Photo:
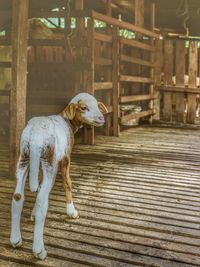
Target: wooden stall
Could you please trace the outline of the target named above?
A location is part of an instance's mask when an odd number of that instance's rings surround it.
[[[34,24],[29,22],[29,33],[24,28],[24,36],[19,32],[19,38],[29,39],[23,48],[28,53],[23,53],[23,57],[26,57],[23,73],[24,77],[18,80],[25,83],[22,85],[16,85],[11,82],[12,88],[20,87],[25,89],[22,93],[24,98],[19,97],[23,103],[21,114],[23,113],[23,119],[20,119],[21,126],[19,126],[19,130],[15,134],[13,129],[16,118],[10,123],[10,127],[14,139],[10,139],[11,150],[16,157],[18,148],[18,144],[21,131],[27,120],[34,116],[42,115],[55,114],[59,112],[75,94],[81,91],[87,91],[103,101],[107,105],[109,112],[106,118],[105,134],[119,136],[121,125],[130,121],[146,117],[151,118],[154,113],[152,102],[154,98],[153,75],[153,54],[155,50],[154,43],[158,35],[153,32],[154,24],[154,4],[151,5],[151,29],[145,29],[143,24],[144,20],[144,2],[135,1],[138,6],[134,11],[135,22],[125,21],[115,17],[112,17],[113,7],[110,1],[104,3],[106,14],[99,13],[98,9],[83,9],[83,1],[75,1],[75,5],[70,7],[65,3],[64,10],[59,8],[55,11],[42,11],[29,8],[29,16],[39,20],[51,17],[64,20],[66,27],[51,29],[52,33],[48,32],[47,37],[40,34],[33,35],[34,29]],[[128,114],[120,111],[122,105],[128,105],[136,103],[140,106],[140,112]],[[94,128],[85,128],[83,140],[85,144],[94,144]],[[10,100],[7,104],[11,110],[17,101],[8,90],[5,93],[2,89],[1,94],[10,94]],[[10,35],[0,39],[0,44],[10,46],[11,42]],[[76,20],[76,27],[73,29],[69,29],[70,21],[72,17]],[[9,62],[2,62],[1,66],[10,67]],[[25,21],[18,22],[23,23],[28,25],[28,14]],[[123,35],[126,30],[132,38]],[[28,12],[28,5],[21,7]],[[104,27],[98,27],[98,23],[104,24]],[[9,19],[9,10],[6,11]],[[17,22],[13,22],[14,28]],[[14,70],[14,60],[12,64]]]

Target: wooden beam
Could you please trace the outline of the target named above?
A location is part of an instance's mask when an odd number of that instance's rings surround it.
[[[111,3],[112,5],[112,0],[106,0],[106,13],[107,15],[112,17],[112,8]]]
[[[197,42],[195,41],[190,41],[189,50],[189,70],[188,68],[189,81],[188,83],[189,87],[196,87],[197,74],[198,68],[198,49]],[[189,123],[193,124],[195,123],[196,113],[196,99],[197,95],[188,93],[188,109],[186,121]]]
[[[95,40],[97,40],[105,42],[112,43],[112,36],[96,32],[95,31],[94,36]]]
[[[155,99],[157,97],[154,95],[132,95],[128,96],[121,96],[120,99],[120,103],[125,103],[139,101],[143,101]]]
[[[15,171],[16,162],[18,154],[20,135],[25,125],[26,119],[26,103],[27,81],[27,51],[28,29],[28,16],[29,0],[13,0],[12,5],[13,14],[12,19],[12,77],[13,89],[11,90],[10,107],[11,111],[10,128],[10,173],[13,177]]]
[[[154,63],[149,61],[134,57],[125,55],[121,54],[123,55],[120,55],[120,60],[123,61],[127,63],[131,63],[140,65],[149,67],[153,68],[154,67]]]
[[[127,22],[123,21],[119,21],[119,20],[102,14],[95,11],[92,11],[91,14],[92,18],[97,20],[102,21],[110,25],[116,26],[120,28],[125,29],[136,32],[143,34],[143,35],[155,38],[158,38],[159,36],[159,35],[143,28],[135,25],[133,25]]]
[[[137,113],[125,115],[126,116],[121,117],[121,123],[124,123],[130,120],[135,119],[136,119],[149,116],[153,115],[155,113],[154,110],[148,110],[146,111],[142,111]]]
[[[112,54],[112,58],[113,64],[112,73],[113,93],[112,99],[113,107],[113,135],[115,136],[119,136],[120,130],[119,120],[120,116],[119,99],[120,90],[119,77],[120,66],[119,65],[119,40],[118,31],[119,31],[118,27],[114,26],[112,32],[113,39]]]
[[[120,37],[120,42],[125,45],[131,46],[137,48],[145,50],[152,52],[156,51],[155,50],[154,46],[147,44],[131,39],[127,39],[123,37]]]
[[[133,76],[127,75],[120,75],[120,81],[125,82],[129,82],[144,83],[153,83],[153,79],[152,78],[142,77]]]
[[[163,86],[157,86],[157,89],[163,91],[169,92],[184,93],[196,94],[200,94],[200,88],[194,87],[177,86],[167,86],[161,85]]]
[[[112,86],[113,88],[112,82],[98,82],[94,83],[94,90],[103,90],[112,89]]]
[[[176,70],[176,85],[184,87],[185,66],[185,41],[179,40],[177,40],[176,43],[176,66],[175,64]],[[184,92],[180,93],[180,92],[177,94],[175,94],[175,120],[178,122],[184,122],[185,112],[185,96]]]
[[[94,47],[95,43],[94,34],[94,20],[92,19],[90,19],[88,23],[87,29],[88,43],[88,49],[87,47],[88,55],[88,59],[90,63],[90,67],[88,71],[85,71],[85,75],[84,79],[86,87],[86,91],[91,94],[94,95],[94,70],[95,66],[94,61]],[[83,138],[84,144],[93,145],[94,143],[94,127],[84,127],[84,136]]]
[[[135,2],[135,25],[142,27],[144,27],[144,0],[137,0],[133,1]]]

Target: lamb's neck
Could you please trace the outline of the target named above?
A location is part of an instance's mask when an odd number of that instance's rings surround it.
[[[74,134],[80,129],[78,128],[82,128],[83,125],[82,124],[76,117],[72,120],[69,120],[68,116],[67,116],[66,112],[62,111],[59,115],[63,117],[63,118],[66,122],[67,123],[69,124]]]

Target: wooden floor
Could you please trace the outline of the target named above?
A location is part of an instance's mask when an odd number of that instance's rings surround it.
[[[106,137],[97,137],[95,146],[76,145],[74,149],[71,172],[74,188],[74,201],[80,213],[80,218],[76,220],[69,220],[65,213],[65,200],[60,177],[58,179],[51,195],[48,215],[45,227],[45,242],[49,257],[44,261],[39,261],[33,258],[31,251],[33,231],[33,223],[29,220],[31,208],[33,204],[33,194],[26,191],[26,198],[22,221],[23,247],[16,250],[10,247],[9,242],[10,220],[10,204],[15,182],[7,178],[7,160],[8,152],[5,146],[1,146],[0,213],[0,266],[107,266],[144,266],[179,267],[200,266],[200,130],[187,130],[164,128],[146,128],[141,127],[124,132],[120,138]]]

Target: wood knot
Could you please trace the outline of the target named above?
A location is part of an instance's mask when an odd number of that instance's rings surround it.
[[[14,193],[14,198],[17,202],[18,201],[21,199],[21,194],[17,193],[15,195]]]

